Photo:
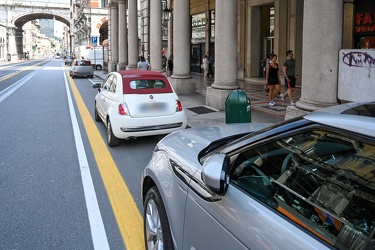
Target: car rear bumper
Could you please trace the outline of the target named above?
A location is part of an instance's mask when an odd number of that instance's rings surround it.
[[[117,138],[124,139],[131,137],[136,137],[149,136],[163,134],[168,134],[186,128],[187,124],[187,118],[185,112],[179,112],[171,116],[156,117],[134,118],[117,115],[111,118],[112,129],[114,134]]]

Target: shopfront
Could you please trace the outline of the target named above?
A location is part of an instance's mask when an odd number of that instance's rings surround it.
[[[366,0],[357,0],[356,3],[355,9],[354,32],[354,38],[355,44],[357,49],[375,49],[375,2]]]
[[[206,14],[204,13],[195,14],[191,16],[192,20],[192,27],[191,50],[191,72],[203,73],[203,70],[201,66],[204,54],[209,50],[211,55],[214,59],[215,54],[214,47],[214,11],[210,11],[210,18],[206,18]],[[206,40],[209,36],[210,46],[208,50],[206,47]],[[209,20],[211,21],[210,26],[209,33],[206,29],[207,25],[206,25]]]

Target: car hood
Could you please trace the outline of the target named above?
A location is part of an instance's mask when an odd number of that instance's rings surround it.
[[[271,125],[268,123],[241,123],[237,124],[232,124],[195,128],[191,128],[175,132],[165,137],[159,142],[157,146],[159,150],[166,151],[170,159],[180,166],[184,166],[185,170],[193,174],[193,172],[202,168],[202,166],[198,160],[199,153],[213,142],[223,138],[230,137],[234,135],[249,133],[262,129]]]

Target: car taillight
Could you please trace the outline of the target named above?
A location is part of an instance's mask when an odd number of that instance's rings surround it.
[[[74,66],[77,66],[77,61],[75,61]]]
[[[181,102],[178,100],[176,100],[176,112],[178,112],[183,110]]]
[[[92,66],[92,62],[90,60],[90,66]]]
[[[129,115],[129,111],[127,105],[124,103],[120,104],[119,103],[118,109],[118,113],[121,115]]]

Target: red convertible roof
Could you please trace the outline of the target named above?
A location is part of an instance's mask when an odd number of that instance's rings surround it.
[[[167,78],[165,75],[159,72],[143,70],[123,70],[117,72],[122,76],[123,82],[123,90],[124,94],[146,94],[167,93],[172,93],[173,91]]]
[[[159,72],[146,70],[121,70],[117,72],[124,78],[133,77],[141,77],[145,76],[150,77],[154,76],[157,77],[165,77],[165,75]]]

